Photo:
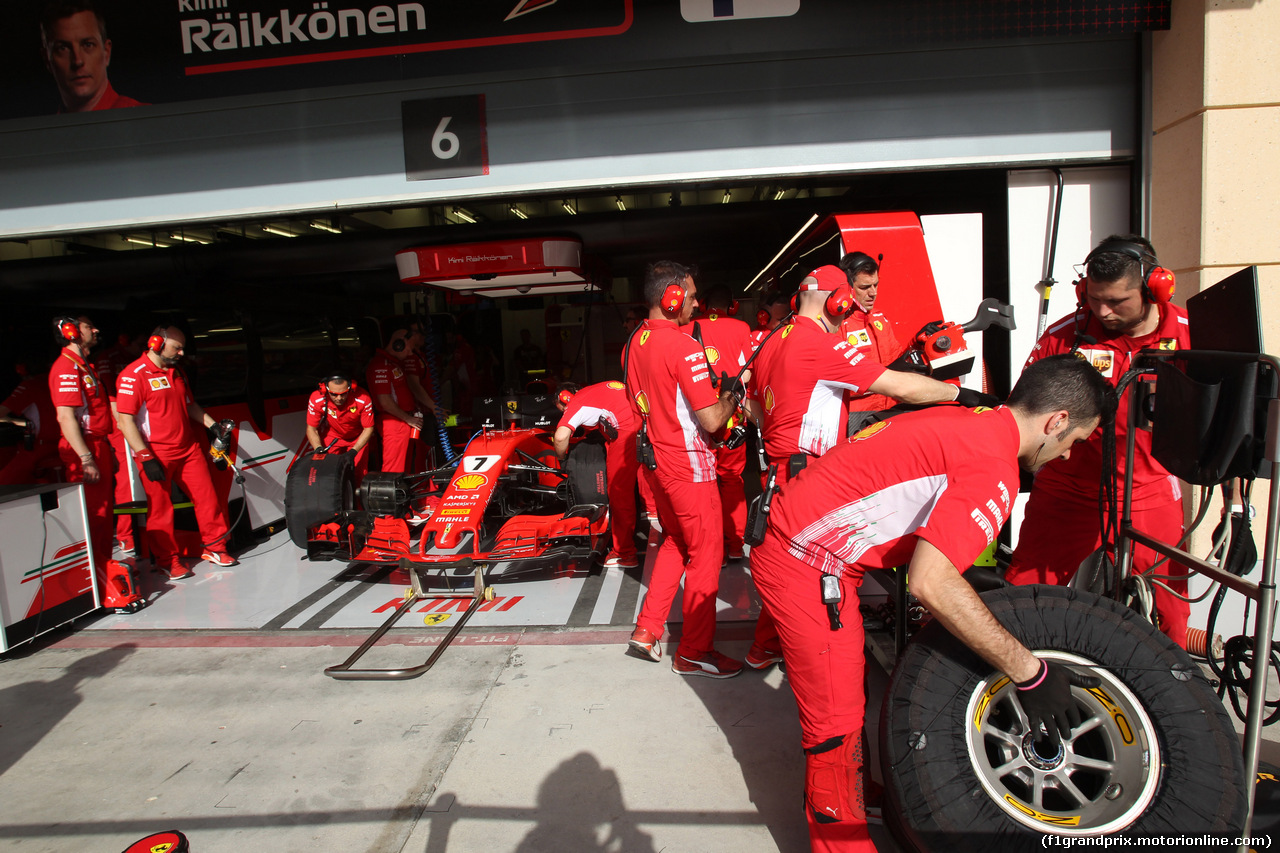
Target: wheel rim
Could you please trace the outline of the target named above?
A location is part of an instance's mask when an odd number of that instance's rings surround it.
[[[1126,829],[1144,813],[1155,796],[1160,780],[1160,749],[1151,720],[1134,694],[1115,676],[1085,658],[1058,651],[1036,651],[1037,657],[1084,667],[1103,682],[1098,689],[1070,688],[1082,718],[1054,756],[1043,756],[1033,748],[1028,720],[1015,698],[1016,688],[1002,673],[979,682],[966,708],[966,746],[975,774],[988,795],[1013,820],[1038,832],[1065,835],[1094,835]]]

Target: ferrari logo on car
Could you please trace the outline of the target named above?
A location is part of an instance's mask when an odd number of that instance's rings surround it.
[[[487,476],[479,474],[467,474],[457,479],[454,483],[454,487],[463,490],[475,490],[480,488],[488,482]]]
[[[508,412],[512,414],[516,414],[518,409],[518,400],[507,400],[505,404]]]

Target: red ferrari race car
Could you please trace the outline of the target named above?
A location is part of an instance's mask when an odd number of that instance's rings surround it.
[[[343,663],[326,669],[326,674],[338,679],[406,679],[425,673],[484,601],[492,598],[491,575],[508,581],[597,563],[610,543],[604,446],[593,436],[576,441],[562,464],[551,449],[551,434],[546,427],[523,427],[501,423],[482,428],[447,466],[417,474],[370,473],[356,490],[349,454],[311,454],[298,459],[286,482],[286,520],[290,536],[313,559],[338,559],[354,562],[394,564],[410,584],[403,604]],[[416,603],[427,598],[458,597],[459,581],[472,584],[474,601],[423,665],[400,669],[356,669],[352,666]]]

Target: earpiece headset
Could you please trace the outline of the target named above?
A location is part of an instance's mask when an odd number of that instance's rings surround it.
[[[727,309],[727,314],[730,316],[737,316],[740,308],[739,302],[735,299],[731,299]]]
[[[1139,264],[1143,300],[1147,303],[1165,304],[1171,301],[1176,288],[1176,279],[1173,272],[1161,266],[1155,255],[1140,244],[1122,240],[1109,240],[1102,243],[1089,253],[1084,262],[1086,274],[1076,282],[1077,300],[1079,305],[1084,306],[1086,299],[1088,265],[1099,255],[1106,253],[1121,254],[1136,260]]]
[[[322,379],[319,384],[319,390],[328,394],[328,384],[332,382],[343,382],[347,383],[349,391],[352,384],[350,379],[345,374],[335,373]]]
[[[769,324],[772,318],[771,312],[769,310],[761,308],[756,313],[756,323],[759,328],[766,328]]]
[[[72,343],[76,343],[80,341],[80,337],[79,322],[74,318],[67,316],[55,318],[54,323],[55,329],[65,341]]]
[[[843,317],[852,311],[855,301],[853,289],[849,284],[845,273],[837,267],[831,268],[837,270],[842,282],[833,290],[829,294],[824,303],[824,309],[830,314],[837,317]],[[798,310],[798,302],[799,292],[824,289],[817,274],[821,267],[809,274],[806,278],[814,278],[816,283],[809,285],[802,284],[792,297],[790,305],[793,313]]]
[[[161,354],[167,342],[167,327],[160,326],[153,331],[147,342],[147,349],[151,352],[157,355]]]
[[[666,287],[660,301],[660,306],[664,312],[671,314],[678,314],[682,309],[684,305],[687,293],[683,284],[676,284],[672,283]]]
[[[574,395],[573,391],[567,388],[561,388],[557,393],[557,402],[561,405],[567,407],[571,401]]]
[[[408,347],[407,338],[402,337],[400,338],[394,338],[390,343],[390,349],[394,352],[402,352]]]

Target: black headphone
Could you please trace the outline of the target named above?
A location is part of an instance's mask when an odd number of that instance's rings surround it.
[[[1176,288],[1176,279],[1173,272],[1161,266],[1153,251],[1140,244],[1125,240],[1106,240],[1089,253],[1084,262],[1086,275],[1076,282],[1078,304],[1083,305],[1085,301],[1087,275],[1089,264],[1100,254],[1119,254],[1127,256],[1138,262],[1140,272],[1143,301],[1147,303],[1165,304],[1171,301]]]
[[[79,343],[81,339],[78,319],[68,316],[63,316],[54,319],[53,324],[56,332],[62,339],[70,343]]]
[[[319,390],[328,393],[327,385],[332,382],[345,382],[348,386],[348,393],[353,385],[349,377],[341,373],[335,373],[322,379],[319,385]]]

